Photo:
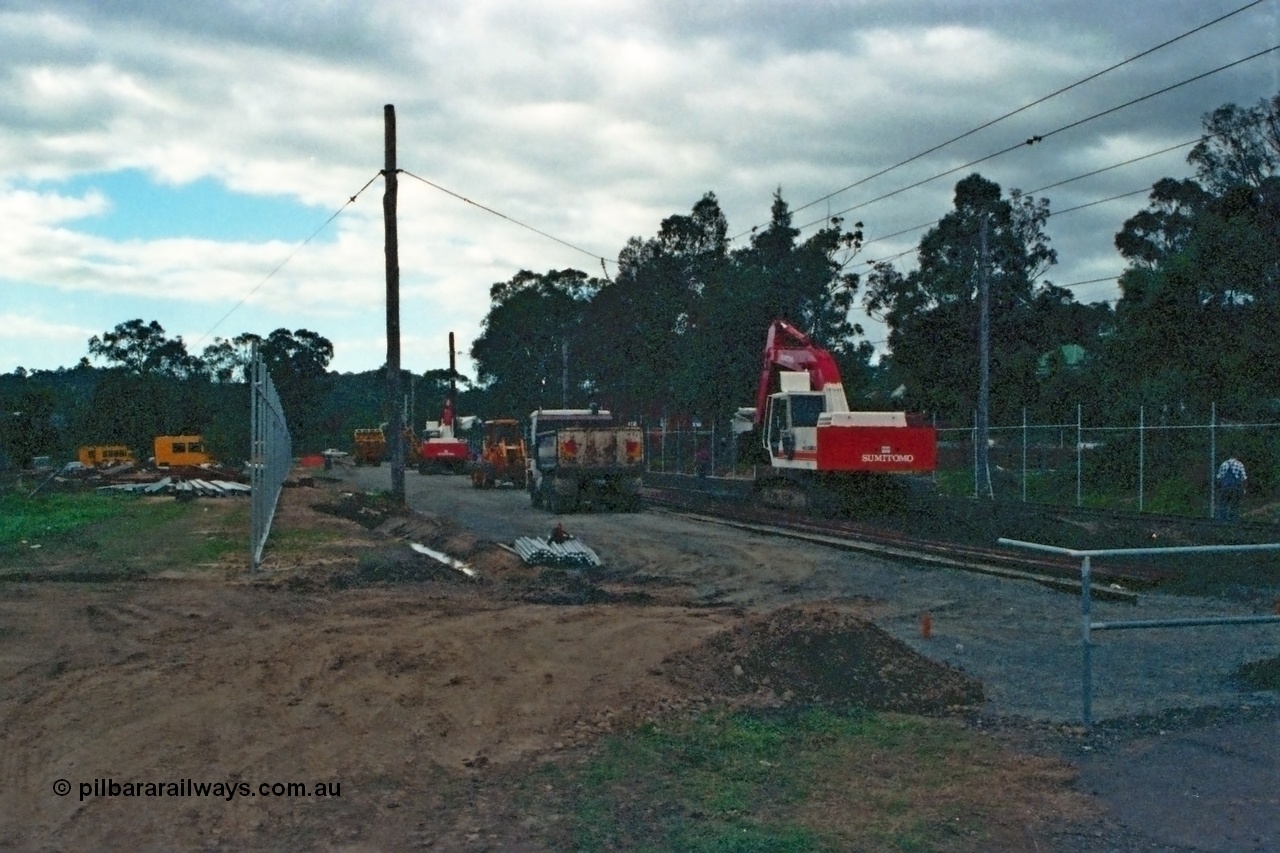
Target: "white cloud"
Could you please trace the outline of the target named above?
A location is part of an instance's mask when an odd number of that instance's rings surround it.
[[[242,299],[246,306],[225,322],[238,332],[252,321],[313,328],[336,341],[338,369],[366,369],[381,362],[383,243],[379,179],[310,246],[189,239],[113,241],[77,231],[80,217],[110,215],[111,200],[102,195],[11,189],[34,181],[134,168],[170,184],[213,177],[235,192],[282,195],[334,211],[383,166],[383,104],[396,104],[399,166],[595,254],[614,258],[629,236],[652,236],[664,216],[687,211],[706,191],[715,191],[736,234],[767,219],[771,194],[778,185],[796,208],[1213,17],[1201,4],[1178,2],[1118,13],[1104,3],[979,4],[871,2],[695,4],[485,1],[184,4],[55,0],[0,12],[0,201],[13,224],[0,232],[0,271],[35,317],[65,300],[95,307],[88,323],[98,332],[132,316],[178,312],[186,329],[213,322]],[[488,307],[488,287],[519,272],[573,266],[598,275],[598,261],[402,176],[399,214],[406,353],[434,367],[427,344],[454,329],[465,352]],[[1247,15],[805,211],[796,222],[817,220],[1253,50],[1275,18]],[[1219,77],[1179,96],[974,167],[1006,188],[1039,186],[1127,159],[1197,132],[1200,114],[1228,100],[1251,103],[1273,86],[1274,63],[1241,77]],[[1050,223],[1062,259],[1055,280],[1083,279],[1120,266],[1110,238],[1143,199]],[[856,210],[870,237],[926,222],[946,214],[958,173]],[[1176,155],[1048,192],[1056,209],[1187,170]],[[914,246],[919,233],[877,243],[866,254],[885,256]],[[109,318],[113,296],[134,313]]]

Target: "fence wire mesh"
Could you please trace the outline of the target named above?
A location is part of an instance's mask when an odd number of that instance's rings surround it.
[[[254,572],[259,568],[282,488],[291,466],[292,456],[291,439],[280,399],[260,355],[255,350],[250,368],[251,380],[251,441],[249,464],[251,484],[250,569]]]
[[[1280,497],[1280,422],[1238,420],[1221,416],[1215,405],[1202,412],[1139,409],[1129,413],[1110,413],[1107,423],[1089,422],[1078,406],[1074,418],[1053,422],[1033,422],[1024,415],[1021,424],[994,423],[988,428],[991,490],[998,499],[1043,504],[1131,510],[1175,515],[1214,516],[1217,502],[1214,486],[1217,467],[1233,454],[1248,467],[1248,503],[1258,512]],[[711,476],[751,476],[740,438],[727,422],[716,426],[652,428],[647,431],[647,466],[653,472],[693,474],[703,470]],[[942,492],[975,495],[985,479],[977,469],[976,426],[936,423],[939,450],[936,477]]]
[[[1234,455],[1247,466],[1249,501],[1259,513],[1275,498],[1280,481],[1280,422],[1235,420],[1220,417],[1215,405],[1199,414],[1136,411],[1126,423],[1113,416],[1110,423],[1089,423],[1078,408],[1074,421],[1044,424],[1025,420],[1019,425],[993,425],[989,431],[990,478],[996,497],[1027,502],[1212,517],[1217,509],[1216,474],[1222,461]],[[977,494],[977,485],[986,481],[977,469],[976,430],[971,426],[939,426],[938,476],[947,481],[948,492]]]

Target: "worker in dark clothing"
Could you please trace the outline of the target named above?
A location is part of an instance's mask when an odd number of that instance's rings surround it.
[[[710,451],[706,446],[700,446],[695,454],[695,472],[698,477],[704,479],[710,475],[712,459]]]
[[[1240,503],[1247,490],[1247,472],[1242,462],[1232,455],[1219,466],[1215,480],[1217,492],[1217,520],[1225,522],[1234,522],[1239,520]]]

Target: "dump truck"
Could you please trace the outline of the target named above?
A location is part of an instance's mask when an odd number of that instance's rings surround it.
[[[644,441],[642,429],[637,425],[616,426],[611,413],[593,406],[588,409],[544,409],[531,413],[529,434],[532,451],[529,458],[527,487],[533,507],[543,507],[554,513],[572,512],[579,508],[637,510],[640,505],[640,487],[644,461]]]
[[[384,431],[380,428],[364,428],[354,430],[352,459],[357,466],[366,465],[380,466],[386,452],[386,441]]]
[[[519,489],[525,489],[528,474],[526,445],[519,422],[514,419],[503,418],[484,422],[482,444],[479,459],[472,463],[470,472],[473,486],[477,488],[491,488],[501,483],[509,483]]]

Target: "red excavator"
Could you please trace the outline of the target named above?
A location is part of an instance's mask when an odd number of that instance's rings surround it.
[[[756,488],[762,502],[779,507],[825,511],[848,511],[899,501],[906,491],[900,475],[930,473],[936,468],[937,450],[936,431],[912,416],[897,411],[853,412],[849,409],[839,370],[831,353],[815,344],[805,333],[780,318],[768,330],[754,414],[755,430],[770,464],[756,467]]]

